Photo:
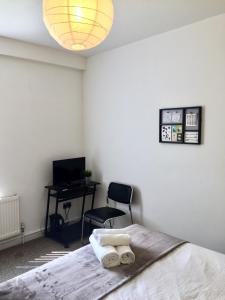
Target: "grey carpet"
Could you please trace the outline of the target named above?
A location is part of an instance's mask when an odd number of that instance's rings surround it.
[[[5,250],[0,251],[0,282],[3,282],[30,270],[60,256],[64,255],[68,252],[73,251],[81,247],[80,241],[70,244],[70,248],[64,248],[63,245],[52,240],[44,237],[27,242],[23,245],[16,246]]]

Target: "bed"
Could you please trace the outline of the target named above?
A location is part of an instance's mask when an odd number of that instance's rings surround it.
[[[221,300],[225,299],[225,255],[194,245],[162,233],[156,232],[152,232],[139,225],[135,224],[127,227],[127,231],[132,235],[132,247],[136,255],[136,261],[134,265],[118,267],[107,270],[101,267],[94,254],[90,245],[81,248],[67,255],[21,275],[4,283],[0,284],[0,300],[21,300],[26,299],[45,300],[84,300],[105,299],[109,300],[116,299],[120,300],[145,299],[167,300],[186,299],[199,299]]]

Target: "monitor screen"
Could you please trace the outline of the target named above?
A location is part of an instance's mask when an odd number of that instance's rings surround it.
[[[53,185],[71,185],[84,179],[85,163],[85,157],[79,157],[81,158],[77,158],[61,160],[53,161]]]

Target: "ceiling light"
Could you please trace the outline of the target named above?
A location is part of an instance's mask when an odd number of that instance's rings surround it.
[[[43,14],[44,22],[51,36],[63,47],[67,49],[77,51],[89,49],[94,47],[101,43],[106,37],[110,31],[113,21],[113,16],[114,12],[112,0],[43,0]]]

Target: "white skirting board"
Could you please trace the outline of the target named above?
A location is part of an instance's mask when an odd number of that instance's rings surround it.
[[[1,241],[0,242],[0,251],[8,248],[22,244],[23,239],[22,238],[22,233],[21,235],[7,240]],[[25,243],[30,241],[44,236],[44,228],[43,228],[30,232],[24,234],[24,241]],[[73,222],[77,222],[81,219],[79,217],[78,217],[75,218],[69,221]]]

